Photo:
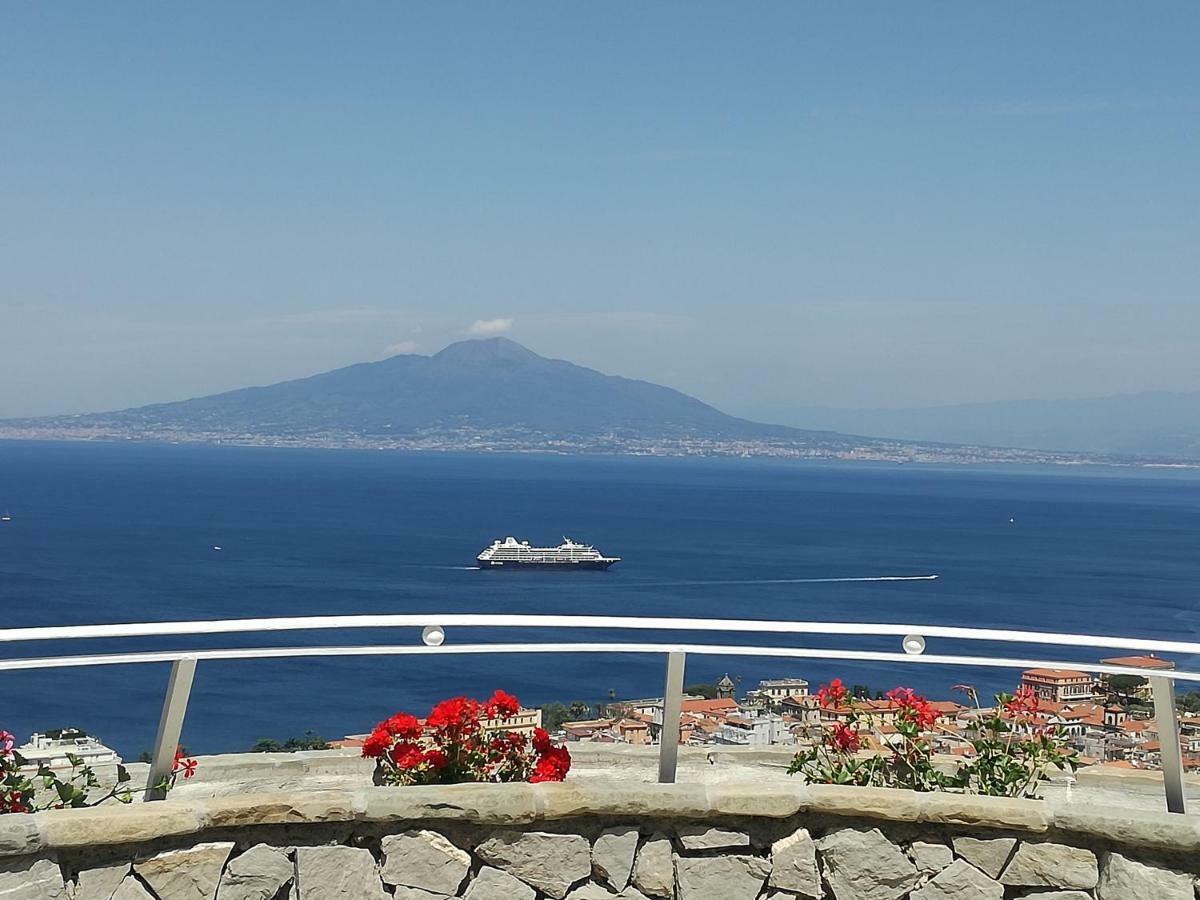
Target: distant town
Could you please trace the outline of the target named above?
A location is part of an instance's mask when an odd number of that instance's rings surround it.
[[[611,434],[567,436],[511,427],[431,429],[405,435],[368,434],[334,430],[271,434],[263,431],[161,427],[143,428],[115,421],[108,424],[96,424],[91,417],[73,424],[71,416],[49,419],[0,421],[0,439],[124,443],[201,444],[258,447],[440,452],[582,454],[647,457],[752,458],[787,460],[830,460],[893,463],[976,465],[999,464],[1033,464],[1059,466],[1097,465],[1154,468],[1200,469],[1200,463],[1146,457],[947,444],[935,444],[873,438],[857,442],[847,436],[805,440],[756,438],[732,439],[694,436],[654,437]]]
[[[841,705],[822,706],[804,677],[765,679],[740,696],[737,682],[725,674],[716,684],[692,685],[682,701],[680,743],[693,746],[805,748],[820,740],[822,729],[855,714],[867,714],[873,725],[865,734],[863,754],[885,751],[895,736],[896,703],[862,685],[851,687],[849,699]],[[1037,719],[1047,727],[1060,726],[1078,757],[1079,765],[1150,771],[1161,768],[1161,743],[1151,701],[1149,680],[1138,676],[1095,674],[1081,670],[1031,669],[1022,672],[1018,687],[1032,691],[1038,702]],[[518,718],[501,726],[511,731],[544,727],[563,743],[659,744],[663,718],[663,697],[611,701],[592,708],[579,701],[522,710]],[[993,712],[989,698],[979,697],[971,685],[957,685],[958,699],[932,700],[937,719],[926,735],[939,757],[968,759],[974,751],[971,742],[979,722]],[[1200,690],[1177,698],[1181,756],[1186,771],[1200,771]],[[1102,659],[1103,665],[1147,670],[1147,674],[1175,669],[1172,662],[1152,655]],[[353,748],[361,744],[361,736],[351,736],[333,745]]]
[[[888,463],[1088,465],[1200,467],[1195,457],[1134,456],[1092,451],[1035,450],[940,441],[918,441],[758,423],[726,414],[699,400],[663,386],[605,374],[561,360],[545,358],[508,339],[496,338],[455,342],[432,356],[409,354],[338,369],[302,379],[185,400],[117,411],[0,420],[0,439],[221,444],[248,446],[414,451],[579,454],[672,457],[721,457],[796,460],[852,460]]]

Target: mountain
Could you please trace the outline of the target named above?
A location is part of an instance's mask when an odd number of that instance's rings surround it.
[[[989,404],[928,410],[794,410],[794,426],[770,425],[732,416],[676,390],[643,381],[608,375],[562,360],[543,357],[506,338],[460,341],[431,356],[406,354],[284,382],[191,399],[105,413],[0,421],[0,437],[82,440],[140,440],[387,449],[537,451],[706,456],[743,456],[937,462],[1139,462],[1149,455],[1200,459],[1200,441],[1196,440],[1197,395],[1163,395],[1160,403],[1143,397],[1045,406]],[[1154,430],[1167,421],[1181,424]],[[1117,433],[1122,420],[1129,430]]]
[[[504,337],[454,343],[433,356],[410,354],[351,366],[301,379],[198,398],[108,413],[24,421],[148,437],[186,434],[297,437],[341,435],[359,438],[420,436],[451,442],[488,436],[525,434],[544,440],[594,440],[608,435],[623,439],[789,440],[796,441],[833,438],[791,428],[759,424],[725,414],[694,398],[667,387],[598,372],[563,360],[545,358]]]
[[[944,442],[990,446],[1196,460],[1200,459],[1200,393],[1147,392],[1143,393],[1071,400],[997,402],[903,409],[837,409],[805,407],[775,413],[779,419],[809,427],[870,434],[902,440]]]

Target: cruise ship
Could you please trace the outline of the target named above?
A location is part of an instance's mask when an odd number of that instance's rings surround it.
[[[562,543],[556,547],[532,547],[528,541],[520,541],[509,535],[503,540],[496,540],[476,557],[478,568],[552,568],[565,570],[576,569],[605,569],[619,561],[620,557],[607,557],[590,545],[578,543],[565,536]]]

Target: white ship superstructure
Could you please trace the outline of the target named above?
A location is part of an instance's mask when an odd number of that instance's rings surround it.
[[[553,547],[533,547],[530,543],[509,536],[502,540],[497,539],[477,556],[477,563],[480,568],[503,568],[548,567],[567,569],[605,569],[619,561],[620,557],[609,557],[604,555],[593,546],[577,542],[565,537],[560,545]]]

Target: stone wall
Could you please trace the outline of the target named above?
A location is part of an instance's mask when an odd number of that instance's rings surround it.
[[[1098,811],[1069,804],[823,786],[601,784],[593,782],[555,785],[492,785],[264,794],[0,817],[0,900],[444,900],[455,896],[475,900],[823,900],[1196,900],[1200,895],[1200,820],[1193,817]]]

